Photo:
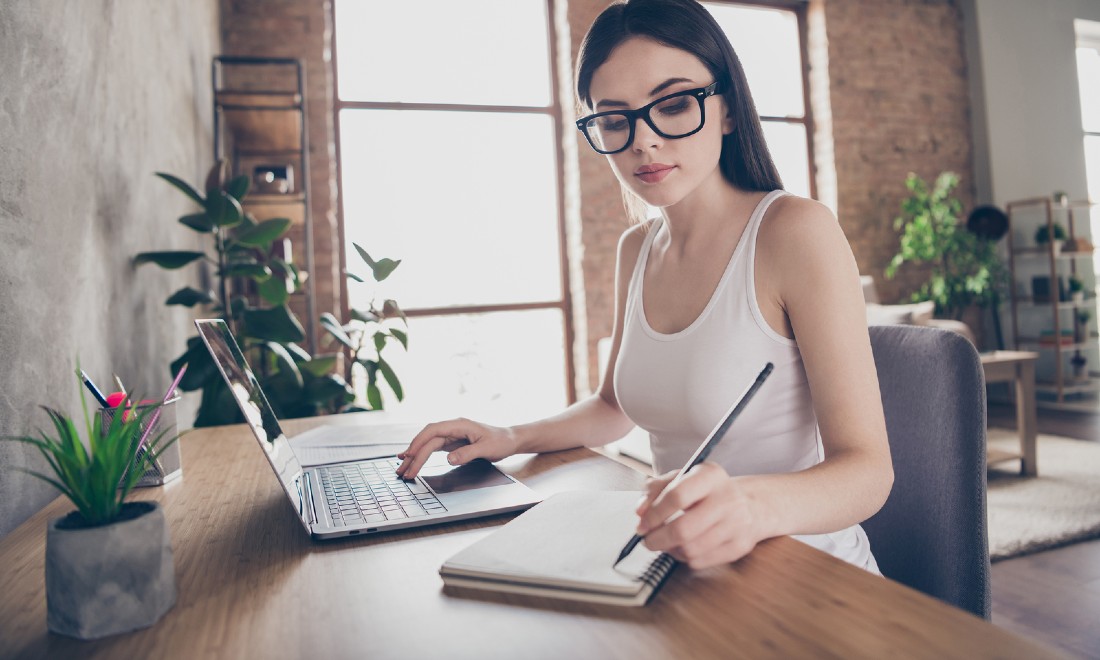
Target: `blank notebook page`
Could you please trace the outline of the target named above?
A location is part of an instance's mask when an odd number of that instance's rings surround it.
[[[639,593],[645,584],[642,578],[662,553],[647,550],[642,543],[617,567],[612,566],[619,553],[635,531],[638,520],[635,509],[643,493],[635,491],[574,491],[553,495],[484,538],[450,558],[441,569],[443,574],[629,595]]]

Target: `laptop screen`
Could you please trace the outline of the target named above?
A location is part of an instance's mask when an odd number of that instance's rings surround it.
[[[302,469],[271,407],[246,359],[226,323],[220,319],[194,321],[199,333],[247,422],[252,429],[287,494],[298,507],[303,523],[308,527],[304,498],[300,482]]]

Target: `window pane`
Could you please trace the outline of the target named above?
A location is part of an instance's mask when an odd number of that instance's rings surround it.
[[[765,138],[774,161],[787,191],[805,197],[810,197],[808,146],[805,126],[799,123],[771,122],[762,122]]]
[[[548,106],[551,100],[548,36],[544,0],[336,0],[335,21],[338,56],[338,85],[341,99],[399,102]]]
[[[803,84],[799,28],[795,13],[790,11],[718,4],[705,4],[730,40],[743,66],[759,114],[765,116],[804,117]]]
[[[401,380],[406,395],[405,402],[394,402],[386,387],[382,387],[387,409],[412,415],[481,417],[491,423],[528,421],[560,411],[566,404],[566,386],[562,356],[564,351],[563,316],[558,309],[409,318],[409,351],[388,349],[386,357]]]
[[[1094,48],[1077,48],[1078,75],[1081,98],[1083,129],[1088,132],[1100,132],[1100,51]]]
[[[1094,201],[1100,201],[1100,136],[1086,135],[1084,141],[1086,164],[1086,172],[1088,187],[1088,199]]]
[[[364,306],[373,293],[397,300],[405,309],[476,304],[556,301],[562,298],[558,234],[555,157],[552,121],[548,115],[380,110],[341,110],[340,123],[344,216],[348,271],[366,274],[352,243],[359,243],[372,255],[404,260],[393,276],[379,285],[349,283],[351,305]]]

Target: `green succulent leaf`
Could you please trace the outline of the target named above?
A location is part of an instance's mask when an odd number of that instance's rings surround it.
[[[291,220],[284,218],[275,218],[262,221],[255,225],[238,232],[234,239],[236,243],[251,247],[269,247],[272,242],[284,234],[291,227]]]
[[[192,186],[181,179],[173,175],[161,172],[156,172],[155,175],[161,178],[169,183],[185,194],[201,206],[205,206],[205,200]]]
[[[215,295],[211,292],[207,291],[202,291],[189,287],[184,287],[172,294],[166,301],[165,305],[179,305],[188,307],[192,307],[198,304],[210,304],[216,301]]]
[[[380,282],[386,279],[401,262],[400,260],[394,260],[387,258],[383,258],[375,261],[360,245],[353,243],[354,247],[360,256],[371,269],[373,277],[376,281]]]
[[[203,252],[187,251],[156,251],[154,252],[142,252],[135,256],[133,262],[136,267],[145,263],[154,263],[163,268],[168,269],[178,269],[206,256]]]

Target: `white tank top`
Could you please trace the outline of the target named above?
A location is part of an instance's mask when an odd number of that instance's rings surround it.
[[[705,309],[689,326],[673,334],[659,333],[648,324],[643,306],[643,277],[654,238],[665,229],[662,219],[655,221],[643,243],[628,290],[622,340],[614,370],[615,393],[624,412],[635,424],[649,432],[657,475],[680,468],[769,361],[775,369],[709,457],[733,476],[801,471],[822,462],[824,454],[806,375],[797,343],[776,333],[764,319],[757,304],[754,270],[757,237],[762,219],[771,203],[786,192],[779,190],[767,194],[756,207]],[[833,533],[793,537],[877,574],[877,568],[863,529],[857,525]]]

